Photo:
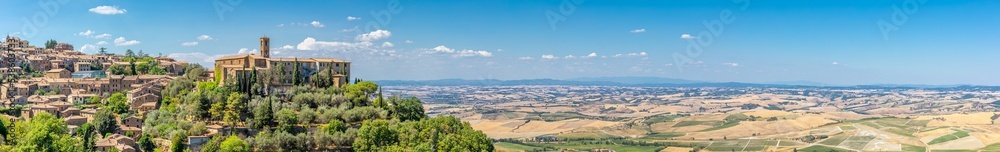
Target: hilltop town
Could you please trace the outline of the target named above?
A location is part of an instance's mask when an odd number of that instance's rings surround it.
[[[50,40],[43,46],[34,46],[26,40],[8,36],[2,45],[3,60],[0,64],[0,71],[3,71],[0,102],[0,137],[0,151],[214,151],[378,151],[408,149],[415,145],[422,151],[434,149],[461,149],[479,151],[493,151],[491,141],[481,132],[472,130],[470,125],[454,117],[427,117],[419,98],[384,97],[378,84],[350,77],[350,62],[334,58],[279,58],[270,56],[270,37],[260,37],[260,52],[230,55],[216,59],[214,67],[208,68],[158,55],[151,55],[141,51],[125,50],[123,54],[111,54],[103,47],[97,53],[87,54],[74,50],[73,45]],[[464,144],[450,144],[456,140],[462,140]],[[385,140],[405,138],[415,140]]]

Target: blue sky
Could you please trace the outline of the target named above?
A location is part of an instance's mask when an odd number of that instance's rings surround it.
[[[999,85],[1000,50],[1000,30],[995,29],[1000,23],[1000,1],[890,0],[878,1],[862,0],[816,1],[738,0],[709,1],[703,0],[652,1],[629,0],[475,1],[363,1],[357,0],[333,1],[181,1],[68,0],[63,3],[55,0],[10,1],[0,13],[8,22],[0,23],[0,31],[27,39],[38,45],[49,39],[74,44],[78,50],[91,54],[101,47],[117,53],[130,49],[168,56],[208,66],[218,56],[252,52],[258,49],[257,38],[266,35],[271,38],[273,57],[326,57],[346,59],[354,63],[353,75],[368,80],[417,80],[455,78],[476,79],[512,79],[597,77],[610,76],[649,76],[725,82],[767,82],[807,80],[831,84],[968,84]],[[700,46],[701,51],[689,51],[691,46]]]

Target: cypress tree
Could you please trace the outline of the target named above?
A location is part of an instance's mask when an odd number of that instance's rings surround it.
[[[300,83],[300,63],[299,65],[298,61],[296,57],[294,60],[295,61],[294,63],[293,80],[293,85],[299,85]]]

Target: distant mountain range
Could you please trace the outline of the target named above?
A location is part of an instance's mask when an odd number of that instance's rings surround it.
[[[379,85],[390,86],[460,86],[464,85],[473,86],[500,86],[523,85],[567,85],[590,86],[595,85],[618,86],[635,86],[658,87],[765,87],[788,88],[816,88],[820,87],[827,88],[944,88],[967,87],[978,87],[967,85],[930,85],[908,84],[884,84],[862,85],[832,85],[811,81],[788,81],[764,83],[721,82],[712,82],[691,80],[670,78],[652,77],[590,77],[586,78],[577,78],[561,80],[555,79],[534,79],[512,80],[485,79],[479,80],[457,79],[423,80],[375,80]],[[984,87],[995,87],[993,86],[981,86]]]

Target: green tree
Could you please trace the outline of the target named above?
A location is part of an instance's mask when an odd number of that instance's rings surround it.
[[[93,124],[89,123],[85,123],[77,128],[75,132],[76,136],[82,139],[83,147],[83,149],[88,151],[96,149],[95,148],[95,138],[96,128]]]
[[[297,85],[296,86],[301,84],[301,75],[300,71],[301,69],[300,64],[297,59],[296,57],[294,60],[293,75],[292,73],[293,79],[293,85]]]
[[[109,133],[113,133],[117,131],[119,126],[117,125],[117,121],[114,115],[111,111],[110,109],[105,108],[97,111],[97,112],[94,116],[93,124],[97,131],[100,135],[104,135]]]
[[[104,47],[102,47],[98,49],[101,51],[97,52],[101,55],[106,55],[108,54],[106,50],[108,49]]]
[[[134,60],[130,61],[129,62],[129,74],[126,75],[138,75],[138,73],[136,65]]]
[[[127,68],[123,65],[116,64],[109,67],[109,72],[110,70],[111,75],[129,75],[129,72]]]
[[[276,117],[278,121],[278,125],[277,130],[287,132],[292,132],[295,126],[298,122],[295,112],[289,109],[281,109],[283,110],[279,110]]]
[[[152,152],[155,150],[156,146],[149,135],[145,133],[143,133],[142,137],[138,140],[138,144],[141,150],[145,152]]]
[[[215,101],[215,103],[212,103],[209,112],[211,115],[210,119],[214,120],[218,120],[224,117],[226,110],[227,101]]]
[[[227,103],[226,109],[224,115],[224,121],[228,123],[231,127],[235,127],[239,121],[241,121],[240,117],[245,106],[245,102],[243,101],[243,97],[240,93],[235,92],[231,93],[230,93],[227,99],[228,105]]]
[[[273,123],[273,114],[271,102],[273,98],[274,97],[269,97],[261,100],[259,104],[255,107],[253,127],[258,129],[271,126]]]
[[[403,121],[414,120],[419,120],[425,117],[424,109],[421,102],[418,98],[412,97],[401,99],[394,97],[395,98],[393,105],[393,117],[399,119]]]
[[[325,88],[329,87],[333,85],[331,71],[330,69],[324,69],[323,71],[315,73],[310,78],[310,84],[315,87],[321,88]]]
[[[52,39],[51,39],[45,43],[46,50],[47,49],[52,49],[56,47],[58,43],[56,40]]]
[[[226,140],[221,143],[220,147],[220,151],[223,152],[250,152],[251,150],[250,146],[244,141],[238,137],[236,136],[229,136]]]
[[[58,118],[53,115],[46,112],[42,112],[37,114],[28,122],[22,126],[18,126],[27,131],[20,137],[19,137],[15,151],[37,151],[41,152],[56,151],[80,151],[79,147],[76,144],[81,142],[76,140],[67,134],[68,130],[63,120]]]
[[[129,111],[129,107],[127,103],[127,97],[124,93],[120,92],[111,95],[108,100],[104,105],[104,109],[107,109],[116,114],[121,114],[125,113]]]
[[[125,58],[135,58],[135,54],[134,53],[131,49],[127,49],[125,54]],[[131,59],[126,59],[129,60]]]
[[[328,133],[329,134],[334,134],[338,132],[342,132],[348,128],[344,125],[346,124],[340,120],[334,119],[335,120],[331,120],[326,124],[320,128],[322,130]]]
[[[364,81],[354,84],[345,86],[345,96],[350,100],[356,105],[369,105],[368,101],[369,101],[371,97],[378,89],[378,85],[372,82],[368,81]]]
[[[184,133],[179,133],[181,134],[174,135],[171,140],[171,144],[170,151],[173,152],[184,152],[185,148],[186,149],[185,144],[187,141],[187,135],[184,135]]]
[[[358,135],[355,141],[352,146],[356,151],[360,151],[364,152],[369,151],[385,151],[379,148],[387,147],[396,144],[398,138],[396,136],[396,132],[390,129],[389,121],[383,120],[371,120],[369,121],[365,121],[362,126],[358,131]]]
[[[91,97],[86,100],[86,104],[99,104],[101,100],[98,96],[93,96]]]
[[[215,152],[220,151],[220,146],[223,141],[224,139],[225,141],[226,136],[212,136],[210,140],[202,146],[201,151],[204,152]]]
[[[286,84],[287,82],[287,76],[285,73],[285,68],[284,64],[277,64],[274,69],[270,69],[271,72],[274,77],[275,80],[272,80],[282,84]]]
[[[137,55],[138,57],[143,58],[149,57],[149,55],[143,52],[145,51],[141,50],[140,50]]]
[[[469,124],[451,116],[445,116],[436,118],[424,119],[417,121],[409,121],[392,124],[385,120],[374,120],[366,121],[357,132],[357,137],[351,147],[358,151],[388,151],[406,149],[416,151],[430,151],[435,148],[438,151],[494,151],[492,140],[480,131],[474,130]]]

